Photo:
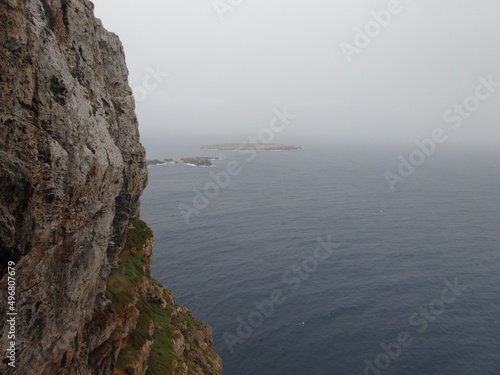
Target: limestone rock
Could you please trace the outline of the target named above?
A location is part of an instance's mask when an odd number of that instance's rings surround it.
[[[120,314],[106,296],[106,279],[114,267],[124,246],[129,222],[139,217],[139,198],[147,183],[147,168],[144,150],[139,141],[138,125],[122,46],[117,36],[106,31],[93,14],[93,4],[87,0],[0,0],[0,302],[0,352],[5,353],[8,341],[6,320],[7,260],[16,263],[16,369],[9,367],[5,361],[0,362],[0,373],[22,375],[108,375],[113,373],[123,341],[135,330],[140,310],[133,302]],[[142,284],[136,293],[145,293],[167,305],[168,301],[148,284]],[[151,343],[141,348],[142,364],[136,371],[143,374]],[[149,268],[152,249],[151,243],[145,256]]]

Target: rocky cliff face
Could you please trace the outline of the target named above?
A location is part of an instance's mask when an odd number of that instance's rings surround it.
[[[139,198],[148,181],[144,150],[139,141],[138,127],[122,46],[116,35],[107,32],[93,15],[93,4],[86,0],[0,0],[0,330],[1,374],[112,374],[120,354],[136,330],[145,306],[155,299],[167,314],[157,314],[157,318],[175,320],[174,302],[160,286],[129,284],[130,290],[123,286],[117,297],[106,283],[113,269],[123,263],[123,253],[130,224],[139,217]],[[15,262],[16,361],[14,370],[3,357],[10,343],[7,304],[8,262]],[[138,374],[145,373],[154,340],[155,325],[163,325],[151,317],[148,344],[137,348],[140,358],[124,370]],[[197,373],[189,367],[193,362],[179,360],[186,352],[180,349],[171,359],[176,366],[181,363],[185,373]],[[206,374],[220,373],[220,359],[214,354],[210,368]],[[131,308],[131,301],[120,301],[118,297],[131,295],[137,311]],[[144,257],[144,275],[148,274],[151,257]],[[180,342],[178,337],[160,337],[173,345]],[[135,251],[141,253],[152,247],[152,241]],[[125,306],[124,311],[117,311],[117,306]],[[128,310],[133,316],[122,315]],[[205,341],[212,345],[208,334]]]

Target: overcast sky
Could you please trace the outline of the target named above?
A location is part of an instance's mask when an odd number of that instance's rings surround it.
[[[451,127],[454,122],[444,122],[443,114],[475,93],[479,75],[500,82],[500,21],[500,2],[493,0],[402,0],[397,8],[398,1],[350,0],[251,0],[216,11],[212,0],[94,0],[95,12],[107,29],[119,35],[124,45],[130,74],[130,83],[136,94],[142,136],[186,135],[213,132],[243,138],[267,126],[273,115],[273,109],[286,107],[297,117],[285,132],[291,136],[310,135],[333,140],[347,137],[412,139],[427,137],[435,127]],[[469,97],[469,108],[478,107],[470,114],[466,112],[456,137],[471,140],[500,138],[500,86],[488,92],[485,87],[478,105]],[[372,32],[371,43],[365,47],[355,41],[357,27]],[[381,13],[386,26],[377,28],[374,11]],[[237,4],[238,0],[223,0],[218,3]],[[157,79],[149,72],[160,70]],[[286,134],[281,134],[279,139],[286,140]],[[392,8],[391,19],[386,15]]]

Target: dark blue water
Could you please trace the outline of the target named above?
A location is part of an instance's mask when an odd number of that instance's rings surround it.
[[[454,150],[444,145],[392,193],[383,176],[384,172],[396,170],[398,153],[406,155],[414,149],[409,144],[393,149],[349,145],[321,146],[311,144],[298,152],[261,152],[251,163],[236,152],[202,151],[187,147],[183,156],[209,154],[224,157],[211,168],[199,168],[182,165],[159,166],[150,168],[150,183],[142,199],[142,216],[153,228],[157,241],[153,269],[154,276],[174,292],[179,302],[190,307],[197,316],[211,325],[217,349],[223,359],[225,375],[359,375],[363,374],[426,375],[500,375],[500,231],[500,174],[498,153],[468,149]],[[202,190],[212,179],[208,173],[224,171],[231,160],[240,162],[241,171],[187,224],[180,213],[179,204],[193,205],[194,188]],[[183,152],[166,147],[149,156],[170,157]],[[318,239],[333,244],[318,249]]]

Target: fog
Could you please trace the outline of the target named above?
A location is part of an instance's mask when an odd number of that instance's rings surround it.
[[[425,1],[279,0],[225,1],[165,0],[95,0],[95,12],[107,29],[118,34],[123,42],[130,72],[130,83],[135,93],[141,133],[145,141],[200,136],[220,137],[221,141],[240,141],[268,126],[275,110],[285,110],[296,116],[285,130],[276,135],[275,141],[286,142],[300,137],[315,138],[333,142],[350,139],[373,142],[388,140],[404,142],[431,136],[433,129],[445,128],[456,143],[481,144],[499,139],[500,105],[500,69],[500,49],[495,45],[500,33],[500,2],[490,0],[462,1],[457,0]]]

